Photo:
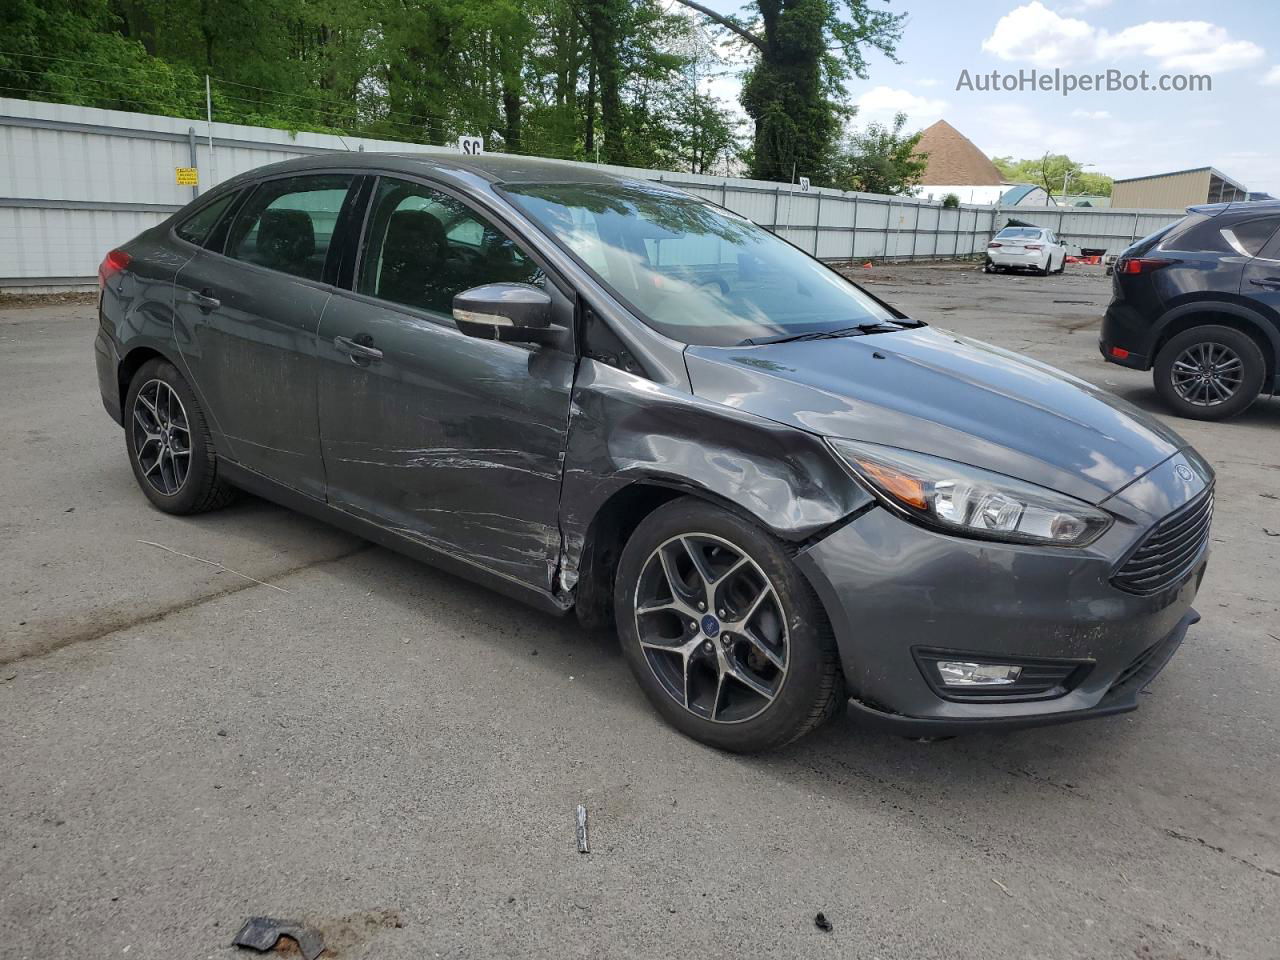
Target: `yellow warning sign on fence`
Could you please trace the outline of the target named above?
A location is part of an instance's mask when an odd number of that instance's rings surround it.
[[[175,167],[176,184],[180,186],[197,186],[199,182],[198,175],[198,169],[195,167]]]

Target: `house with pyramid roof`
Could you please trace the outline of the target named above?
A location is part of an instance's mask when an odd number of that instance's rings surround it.
[[[948,194],[955,194],[963,203],[993,204],[998,202],[1005,205],[1041,207],[1053,205],[1053,201],[1042,187],[1030,184],[1017,184],[1005,181],[996,166],[976,145],[945,120],[940,120],[924,130],[915,152],[928,158],[921,185],[913,191],[914,195],[938,201]]]

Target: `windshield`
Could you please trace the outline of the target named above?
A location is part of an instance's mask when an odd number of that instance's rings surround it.
[[[724,345],[839,330],[894,320],[894,314],[833,271],[752,222],[693,198],[638,184],[509,184],[504,192],[646,322],[669,337],[690,344]]]
[[[1037,239],[1041,237],[1041,230],[1037,228],[1015,227],[1009,227],[1000,231],[997,235],[997,239]]]

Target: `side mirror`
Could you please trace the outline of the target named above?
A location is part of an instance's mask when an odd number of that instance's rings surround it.
[[[552,300],[547,292],[530,284],[516,283],[492,283],[471,288],[456,295],[453,299],[452,313],[459,330],[470,336],[484,339],[541,343],[553,341],[563,330],[551,324]]]

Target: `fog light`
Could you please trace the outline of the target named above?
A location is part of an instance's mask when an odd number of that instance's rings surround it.
[[[1008,685],[1016,683],[1022,672],[1022,666],[956,661],[938,661],[936,667],[945,687],[964,687]]]

